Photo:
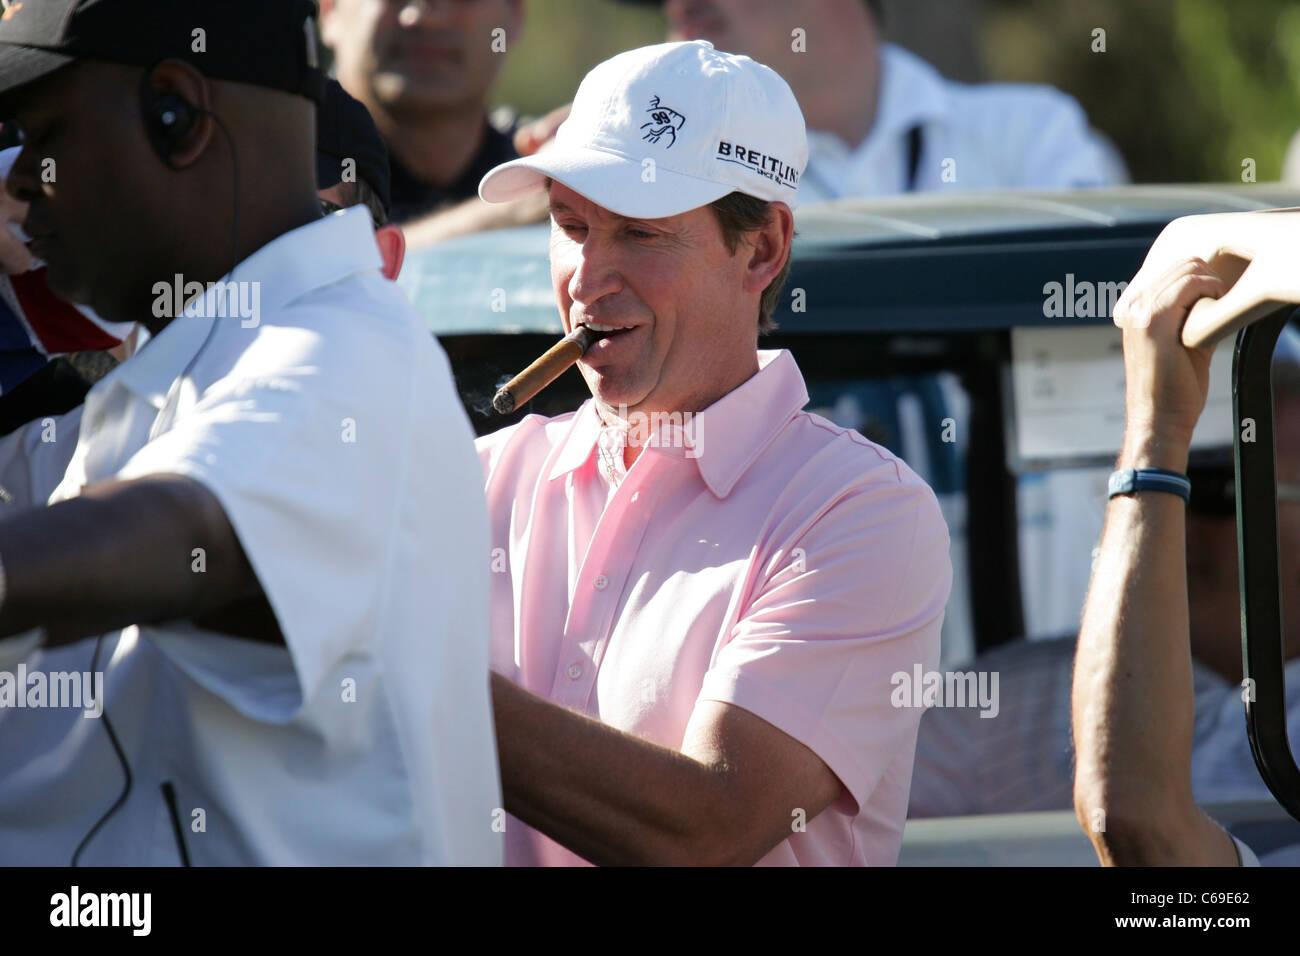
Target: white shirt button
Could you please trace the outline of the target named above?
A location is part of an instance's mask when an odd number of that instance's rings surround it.
[[[567,673],[570,679],[575,680],[579,679],[582,675],[583,669],[580,663],[575,662],[570,665],[567,670]]]
[[[595,576],[593,584],[597,590],[604,590],[608,585],[608,580],[606,576],[602,574]]]

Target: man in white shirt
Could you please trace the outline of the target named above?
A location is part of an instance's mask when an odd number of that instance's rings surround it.
[[[321,220],[315,192],[313,98],[320,96],[310,1],[235,0],[216,6],[197,0],[63,0],[25,7],[0,22],[0,112],[23,129],[25,144],[6,185],[31,207],[25,226],[55,292],[117,322],[141,319],[154,335],[143,349],[97,384],[77,411],[30,425],[0,442],[0,479],[11,501],[0,530],[0,802],[0,862],[32,864],[491,864],[501,859],[493,812],[500,801],[488,699],[487,570],[464,556],[485,553],[489,536],[476,460],[444,357],[394,284],[384,279],[367,212],[359,207]],[[191,54],[193,24],[204,23],[205,50]]]
[[[1084,112],[1070,96],[1047,86],[1020,84],[964,84],[946,80],[933,66],[903,48],[881,41],[881,4],[872,0],[848,0],[796,5],[774,0],[630,0],[662,6],[672,40],[707,39],[719,49],[746,55],[771,66],[792,86],[808,126],[809,165],[800,183],[799,202],[936,190],[970,190],[1005,187],[1054,189],[1101,185],[1125,179],[1124,167],[1110,146],[1090,130]]]

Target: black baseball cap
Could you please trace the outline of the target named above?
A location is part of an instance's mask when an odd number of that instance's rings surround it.
[[[347,93],[336,79],[327,79],[317,113],[317,189],[324,189],[342,183],[344,159],[355,161],[357,178],[366,182],[379,198],[385,211],[389,211],[391,194],[389,157],[386,147],[373,119],[364,105]]]
[[[319,68],[315,28],[317,8],[315,0],[8,0],[0,17],[0,97],[83,58],[148,67],[166,59],[186,60],[208,77],[266,87],[299,94],[319,102],[323,79]]]

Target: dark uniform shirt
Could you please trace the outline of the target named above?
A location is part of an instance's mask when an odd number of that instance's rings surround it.
[[[390,149],[391,191],[391,220],[396,223],[406,222],[441,208],[477,195],[478,185],[485,174],[497,165],[519,157],[513,145],[515,123],[512,118],[508,125],[498,125],[485,119],[487,130],[480,148],[460,175],[453,183],[443,186],[428,183],[417,178],[400,163]]]

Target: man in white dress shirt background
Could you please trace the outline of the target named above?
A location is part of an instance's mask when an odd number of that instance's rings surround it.
[[[809,128],[809,168],[800,184],[800,202],[937,190],[971,190],[1008,187],[1052,189],[1102,185],[1125,177],[1111,149],[1090,130],[1085,114],[1071,96],[1047,86],[1003,83],[966,84],[950,81],[922,58],[886,40],[880,2],[855,0],[793,5],[767,0],[633,0],[661,3],[671,39],[706,39],[718,46],[770,64],[793,88]]]
[[[446,359],[382,267],[367,211],[359,207],[321,219],[315,184],[313,101],[321,92],[310,0],[54,0],[12,7],[0,23],[0,113],[21,128],[25,142],[6,187],[31,206],[25,225],[54,292],[115,321],[143,320],[153,338],[96,386],[76,411],[29,425],[0,442],[0,478],[9,498],[0,525],[0,862],[27,864],[491,864],[501,860],[492,814],[500,801],[488,697],[487,568],[466,556],[487,553],[486,511],[467,421],[456,400]]]

